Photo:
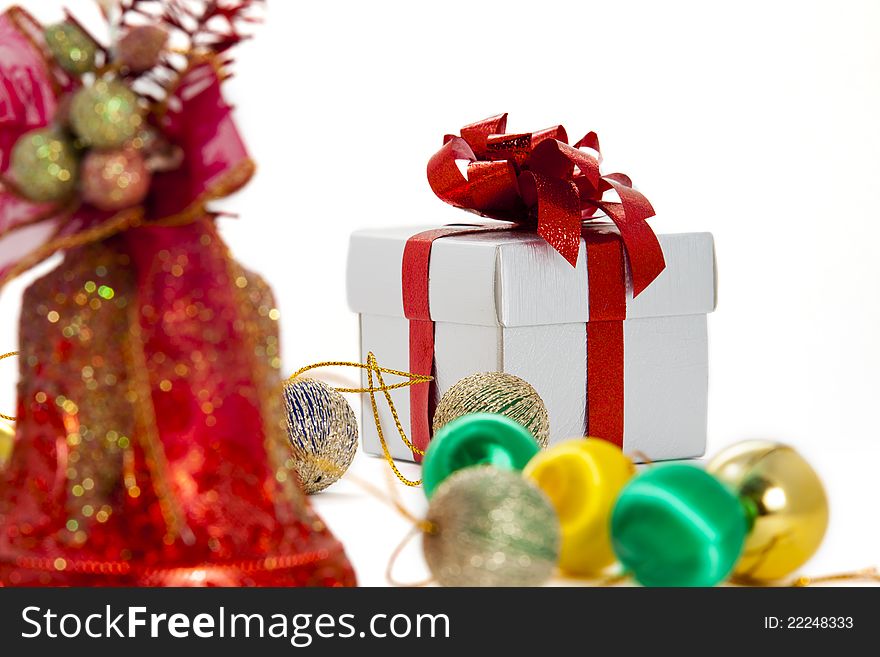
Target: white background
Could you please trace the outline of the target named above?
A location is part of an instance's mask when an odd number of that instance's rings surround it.
[[[357,359],[357,321],[345,304],[344,268],[348,235],[355,227],[446,222],[464,218],[437,200],[426,183],[424,166],[443,138],[466,123],[507,110],[511,131],[525,131],[563,122],[573,140],[591,129],[600,133],[608,171],[626,170],[658,210],[653,225],[658,232],[705,230],[715,234],[720,274],[720,304],[710,321],[711,367],[709,455],[740,439],[759,437],[791,442],[810,459],[826,483],[833,511],[825,545],[804,571],[822,573],[880,563],[880,525],[877,521],[880,285],[878,206],[880,195],[880,4],[875,1],[604,1],[299,2],[270,0],[267,20],[254,41],[242,47],[227,90],[260,172],[249,188],[222,206],[242,216],[221,226],[237,257],[272,281],[282,309],[285,370],[323,359]],[[410,525],[352,482],[342,482],[313,501],[348,550],[363,585],[382,585],[388,556]],[[29,276],[6,289],[0,299],[0,351],[15,348],[20,295]],[[98,14],[91,0],[34,0],[22,3],[44,21],[57,19],[64,4],[95,27]],[[425,574],[417,543],[411,545],[398,566],[399,579],[417,579]],[[0,409],[14,409],[15,364],[3,363],[0,378]],[[353,472],[384,487],[384,462],[358,455]],[[417,513],[425,509],[420,490],[403,490],[405,502]]]

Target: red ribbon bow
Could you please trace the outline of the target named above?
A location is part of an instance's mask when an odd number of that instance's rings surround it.
[[[562,125],[531,133],[506,134],[507,113],[463,127],[459,136],[446,135],[442,148],[430,159],[427,169],[429,183],[436,195],[449,204],[491,218],[526,224],[537,224],[537,233],[574,266],[577,262],[583,222],[592,220],[597,210],[601,210],[617,225],[630,265],[634,297],[644,290],[666,267],[659,241],[646,220],[656,214],[647,198],[633,188],[629,177],[620,173],[601,175],[599,164],[599,142],[596,134],[591,132],[573,146],[569,145],[566,131]],[[616,192],[620,202],[603,200],[607,191]],[[460,170],[456,160],[468,161],[466,178]],[[593,149],[597,156],[584,152],[581,148]]]

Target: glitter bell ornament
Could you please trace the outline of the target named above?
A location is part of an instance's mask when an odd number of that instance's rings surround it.
[[[151,2],[153,20],[170,30],[181,48],[199,55],[163,62],[162,80],[152,80],[150,97],[163,108],[154,145],[171,143],[180,155],[149,183],[131,174],[163,147],[119,155],[121,148],[139,149],[136,138],[145,127],[138,98],[120,79],[103,79],[76,92],[68,114],[77,146],[89,147],[87,182],[70,165],[71,202],[62,206],[32,203],[18,194],[18,178],[1,193],[0,288],[53,255],[57,261],[27,287],[21,300],[15,442],[0,481],[0,586],[351,586],[357,581],[343,548],[310,506],[299,484],[285,425],[278,313],[270,286],[233,259],[234,246],[223,242],[212,203],[244,187],[256,169],[223,95],[223,82],[230,74],[230,48],[242,39],[254,2],[242,0],[186,0],[186,26],[180,25],[178,2]],[[79,85],[56,66],[48,66],[42,27],[17,6],[0,15],[0,92],[8,101],[0,118],[0,164],[11,161],[11,144],[25,125],[58,125],[58,101]],[[51,148],[24,138],[23,143],[50,174],[66,168]],[[116,25],[129,25],[134,3],[123,3],[104,16]],[[144,183],[150,192],[136,207],[106,213],[95,206],[120,207],[142,196]]]
[[[165,29],[156,25],[140,25],[132,28],[119,40],[115,53],[115,58],[118,63],[134,73],[139,73],[149,70],[157,65],[168,42],[169,34]]]
[[[16,143],[11,156],[11,172],[18,191],[29,200],[37,202],[50,202],[63,200],[71,195],[76,189],[79,165],[75,151],[71,143],[52,129],[44,128],[25,133]]]
[[[137,205],[145,199],[150,189],[151,175],[141,154],[132,149],[116,151],[91,151],[84,157],[81,168],[81,189],[83,200],[104,211],[116,211]]]
[[[622,490],[612,513],[611,534],[614,551],[625,570],[631,572],[638,582],[646,586],[687,586],[708,587],[717,585],[729,575],[742,552],[748,525],[745,511],[739,501],[728,488],[705,470],[686,464],[664,464],[651,466],[632,479]]]
[[[547,495],[557,512],[561,528],[560,568],[570,574],[578,576],[598,576],[616,561],[612,548],[609,528],[611,514],[620,492],[635,473],[635,465],[618,447],[604,440],[590,438],[568,440],[538,453],[527,465],[523,473],[525,477],[531,480]]]
[[[504,416],[485,413],[476,413],[460,417],[447,424],[433,437],[424,455],[422,472],[424,494],[431,499],[440,484],[457,471],[477,465],[490,465],[503,470],[521,471],[540,449],[534,438],[521,424]]]
[[[70,113],[70,122],[73,130],[86,146],[101,149],[119,149],[135,136],[143,123],[142,110],[137,95],[123,83],[117,80],[107,80],[101,79],[89,87],[85,87],[76,92],[71,102]]]
[[[356,417],[351,407],[341,394],[323,382],[304,378],[300,378],[286,384],[284,390],[286,404],[288,433],[293,451],[293,459],[303,490],[308,494],[317,493],[334,483],[347,471],[357,450],[358,434]]]
[[[444,393],[434,415],[433,430],[435,434],[447,423],[461,416],[472,413],[493,413],[503,415],[512,419],[524,426],[535,438],[542,448],[547,446],[549,438],[549,416],[545,405],[535,389],[526,381],[509,373],[499,372],[477,373],[460,380]]]
[[[752,526],[746,541],[743,554],[734,570],[734,576],[755,582],[779,580],[792,574],[806,562],[818,549],[826,532],[829,516],[827,496],[819,476],[800,454],[790,446],[770,441],[752,440],[733,445],[722,451],[708,463],[707,469],[735,492],[744,503],[752,521]]]
[[[425,559],[434,578],[443,586],[516,586],[525,587],[542,585],[553,575],[559,551],[559,524],[553,508],[542,492],[517,473],[486,466],[476,466],[457,472],[444,482],[431,500],[426,519],[428,528],[423,537],[423,548]]]
[[[95,70],[98,48],[94,40],[75,24],[68,22],[63,22],[47,27],[44,35],[46,43],[56,62],[65,70],[76,75],[82,75]]]

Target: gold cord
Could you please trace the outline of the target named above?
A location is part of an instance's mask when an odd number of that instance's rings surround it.
[[[870,567],[861,570],[813,577],[807,576],[800,576],[787,585],[791,587],[806,587],[818,584],[845,581],[870,581],[880,583],[880,570],[876,567]]]
[[[0,355],[0,360],[2,360],[14,356],[18,356],[20,352],[13,351]],[[0,418],[13,422],[16,422],[16,417],[0,413]]]
[[[383,392],[399,435],[404,443],[414,454],[424,455],[424,451],[417,447],[408,439],[389,391],[414,385],[428,383],[434,380],[432,376],[415,374],[403,371],[380,367],[374,354],[369,351],[366,364],[346,361],[327,361],[306,366],[296,371],[287,381],[292,382],[308,371],[328,367],[353,367],[367,370],[368,386],[364,388],[336,387],[337,392],[369,394],[374,421],[384,456],[391,469],[400,481],[407,486],[416,487],[421,485],[421,480],[411,480],[404,476],[397,466],[389,450],[379,415],[376,393]],[[404,377],[409,380],[387,386],[382,375],[384,373]]]

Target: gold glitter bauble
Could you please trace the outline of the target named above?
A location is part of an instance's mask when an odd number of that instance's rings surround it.
[[[323,382],[305,378],[300,378],[285,385],[284,394],[286,403],[288,432],[293,450],[293,459],[304,491],[308,494],[317,493],[337,481],[346,471],[354,458],[358,442],[358,433],[356,417],[351,407],[341,394]]]
[[[424,555],[433,577],[443,586],[535,586],[543,584],[553,574],[559,553],[560,539],[559,521],[551,504],[540,490],[517,473],[486,466],[477,466],[458,471],[442,483],[432,498],[426,519],[433,529],[423,536]]]
[[[71,195],[76,190],[78,170],[78,162],[73,145],[51,129],[43,128],[26,133],[17,141],[12,152],[11,165],[12,176],[20,193],[30,200],[37,202],[59,201]]]
[[[12,452],[14,442],[15,432],[14,428],[6,422],[0,421],[0,472],[4,468],[10,457]]]
[[[149,192],[151,175],[141,154],[132,149],[117,151],[90,151],[83,160],[81,175],[81,188],[83,200],[102,210],[109,211],[121,210],[141,203]]]
[[[517,422],[530,431],[542,448],[547,446],[549,439],[549,417],[545,404],[534,388],[526,381],[511,374],[500,372],[476,373],[459,381],[443,395],[434,415],[433,430],[435,434],[447,423],[461,416],[473,413],[483,412],[503,415]]]
[[[139,73],[149,70],[157,65],[168,41],[169,36],[167,30],[155,25],[141,25],[131,28],[119,41],[116,48],[115,58],[118,62],[133,72]]]
[[[115,149],[120,148],[137,134],[143,122],[142,111],[137,95],[122,82],[115,80],[98,80],[93,86],[83,88],[76,93],[71,103],[70,114],[71,127],[85,145],[100,149]]]
[[[82,30],[72,23],[64,22],[47,27],[44,33],[45,41],[51,53],[59,65],[68,72],[78,75],[82,75],[95,70],[97,53],[98,49],[96,43]]]
[[[786,445],[768,441],[752,440],[736,444],[722,451],[707,465],[707,470],[731,488],[744,503],[753,521],[753,526],[747,537],[742,556],[734,569],[734,575],[746,579],[760,581],[779,580],[792,574],[810,558],[820,546],[827,528],[829,516],[827,496],[818,475],[796,450]]]

